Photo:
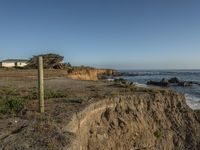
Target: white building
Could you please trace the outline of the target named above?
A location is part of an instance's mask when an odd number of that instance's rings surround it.
[[[6,59],[8,60],[4,60],[0,62],[0,67],[4,67],[8,68],[15,67],[23,67],[27,65],[28,61],[28,60],[14,59]]]

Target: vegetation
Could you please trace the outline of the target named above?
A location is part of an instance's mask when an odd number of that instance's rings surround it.
[[[68,93],[67,92],[59,91],[45,90],[44,98],[46,99],[55,98],[63,98],[68,96]]]
[[[21,98],[15,97],[8,97],[10,98],[6,98],[2,100],[1,99],[0,106],[0,113],[5,114],[13,114],[17,113],[23,109],[25,104],[25,100]]]
[[[162,131],[159,129],[154,132],[154,136],[158,139],[160,139],[162,136]]]
[[[69,96],[68,95],[68,93],[63,91],[57,91],[49,90],[45,90],[44,93],[44,97],[45,99],[56,98],[61,98]],[[36,91],[32,91],[34,92],[28,93],[30,94],[23,97],[24,98],[28,100],[34,100],[38,99],[38,93]]]
[[[72,70],[84,70],[87,69],[85,70],[90,69],[88,70],[92,69],[96,69],[88,66],[80,65],[82,66],[74,66],[73,65]]]
[[[16,114],[20,112],[25,106],[26,103],[30,100],[36,100],[38,99],[38,95],[36,89],[30,89],[30,91],[22,92],[21,90],[21,93],[17,90],[13,88],[5,88],[4,90],[0,90],[0,113],[3,114]],[[45,90],[45,94],[44,96],[47,101],[47,99],[56,98],[60,98],[67,97],[68,95],[68,93],[64,91],[59,91]]]
[[[62,63],[62,62],[64,58],[63,56],[56,54],[43,54],[41,55],[33,56],[29,61],[27,66],[26,67],[26,68],[31,69],[37,69],[38,67],[38,57],[41,56],[43,57],[43,65],[44,69],[67,69],[71,67],[71,64],[69,63]]]

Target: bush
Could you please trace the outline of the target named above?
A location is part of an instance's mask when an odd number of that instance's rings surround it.
[[[159,129],[154,132],[154,136],[158,139],[162,137],[162,131]]]
[[[17,113],[23,109],[24,108],[25,100],[20,98],[14,97],[9,97],[11,98],[6,98],[1,101],[0,108],[0,113],[7,114],[13,114]]]
[[[67,96],[67,93],[66,92],[58,91],[45,90],[44,97],[45,99],[56,98],[63,98]]]

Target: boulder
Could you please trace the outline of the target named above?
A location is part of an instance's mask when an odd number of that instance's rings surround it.
[[[176,77],[172,78],[167,81],[170,83],[179,83],[181,81]]]
[[[191,81],[182,81],[180,80],[176,77],[172,78],[171,78],[168,80],[164,78],[160,81],[153,81],[151,80],[147,82],[147,85],[162,86],[162,87],[173,86],[171,85],[176,86],[180,86],[185,87],[195,85],[200,85],[200,84],[199,82]]]
[[[152,85],[165,87],[169,86],[169,84],[168,80],[167,80],[163,78],[161,81],[153,81],[151,80],[147,82],[147,85]]]

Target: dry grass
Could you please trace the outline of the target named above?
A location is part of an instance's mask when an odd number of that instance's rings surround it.
[[[37,70],[35,69],[27,70],[29,69],[0,69],[0,77],[13,77],[17,78],[30,77],[36,78],[37,76]],[[68,73],[68,71],[66,70],[59,70],[49,69],[45,69],[44,72],[44,76],[45,78],[58,77],[66,77]]]
[[[141,88],[139,88],[129,84],[121,82],[113,82],[91,81],[80,81],[72,80],[67,78],[59,77],[60,76],[64,76],[65,70],[58,70],[58,73],[54,70],[45,70],[45,76],[48,76],[48,78],[45,78],[45,101],[50,100],[52,101],[50,106],[50,102],[48,107],[51,109],[51,105],[58,104],[60,105],[62,102],[56,100],[61,99],[67,102],[72,102],[87,103],[88,101],[102,99],[104,98],[117,96],[121,94],[136,93],[160,93],[164,94],[167,90]],[[18,113],[20,110],[25,108],[28,109],[38,110],[36,105],[38,104],[37,83],[37,79],[30,77],[34,74],[36,78],[37,70],[16,70],[13,69],[9,70],[0,70],[0,106],[3,110],[4,113],[6,108],[8,113],[12,112],[13,113]],[[25,107],[29,104],[29,108]]]

